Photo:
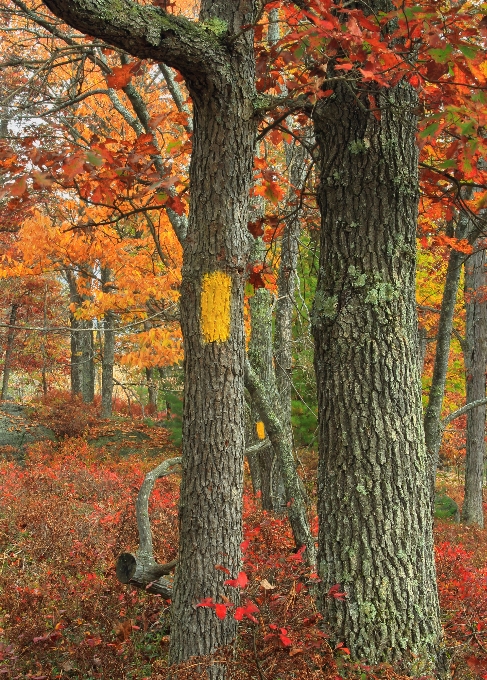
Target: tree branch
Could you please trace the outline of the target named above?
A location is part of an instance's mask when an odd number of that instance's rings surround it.
[[[159,594],[169,599],[172,595],[172,584],[161,577],[170,573],[176,566],[177,560],[164,564],[159,564],[154,560],[153,553],[152,535],[148,510],[149,498],[156,480],[171,473],[173,467],[181,464],[181,458],[177,457],[163,462],[147,474],[140,488],[136,503],[136,513],[139,536],[139,547],[136,554],[128,553],[122,553],[119,557],[116,564],[116,574],[119,581],[125,584],[130,583],[138,588],[144,589],[152,593]]]
[[[487,404],[487,397],[481,399],[473,401],[450,414],[441,421],[443,431],[449,423],[456,419],[460,417],[472,409],[482,405]]]
[[[58,17],[84,34],[97,37],[139,58],[150,58],[176,68],[186,77],[197,76],[200,81],[211,75],[213,63],[210,54],[222,51],[214,32],[206,29],[204,25],[192,21],[180,15],[173,15],[151,5],[141,5],[131,0],[71,0],[67,3],[63,0],[44,0],[44,4]]]

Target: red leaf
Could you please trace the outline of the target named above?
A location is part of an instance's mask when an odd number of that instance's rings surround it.
[[[218,618],[222,620],[225,619],[227,611],[227,605],[225,604],[215,604],[215,612]]]
[[[127,86],[135,72],[140,69],[140,62],[131,62],[131,63],[123,65],[119,67],[113,67],[111,74],[106,75],[106,80],[109,87],[115,89],[121,89]]]
[[[279,638],[284,647],[289,647],[293,644],[292,643],[289,637],[287,637],[287,630],[285,629],[281,629],[281,634],[280,632]]]
[[[185,214],[185,205],[178,196],[170,196],[166,202],[167,207],[171,208],[176,214],[181,215]]]
[[[214,607],[215,605],[212,598],[208,597],[196,605],[196,607]]]
[[[10,194],[14,196],[22,196],[25,192],[27,188],[26,180],[26,176],[21,176],[23,177],[18,178],[13,185],[9,185],[8,189]]]
[[[263,235],[264,231],[263,226],[264,222],[264,218],[259,218],[259,219],[253,222],[249,222],[247,227],[249,231],[254,237],[255,238],[257,238]]]
[[[241,571],[238,575],[237,579],[227,579],[224,583],[224,585],[228,585],[232,587],[239,587],[243,588],[247,585],[248,581],[247,575],[243,572]]]
[[[343,600],[347,597],[347,593],[345,592],[340,592],[340,590],[341,586],[338,584],[334,584],[329,590],[327,594],[328,596],[338,600]]]

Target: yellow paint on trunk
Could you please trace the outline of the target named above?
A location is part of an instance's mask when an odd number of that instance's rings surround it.
[[[265,429],[264,424],[261,420],[256,423],[256,430],[257,436],[259,440],[263,440],[265,437]]]
[[[202,280],[201,303],[201,331],[204,343],[217,342],[224,342],[228,340],[230,333],[231,292],[232,282],[231,278],[227,273],[220,271],[215,271],[204,275]]]

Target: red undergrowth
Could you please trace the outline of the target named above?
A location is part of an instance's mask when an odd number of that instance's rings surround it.
[[[166,661],[170,629],[169,604],[158,597],[120,585],[115,579],[114,564],[118,553],[137,547],[134,504],[143,475],[157,462],[148,456],[141,461],[113,457],[79,439],[67,439],[59,445],[46,441],[31,448],[24,465],[0,460],[0,678],[41,680],[58,678],[160,680],[168,675]],[[320,629],[320,617],[309,594],[315,580],[294,550],[287,519],[261,511],[255,498],[247,491],[244,500],[245,541],[243,575],[228,575],[241,594],[239,605],[230,611],[240,621],[237,642],[209,660],[190,661],[172,674],[181,680],[201,676],[204,663],[225,663],[231,678],[337,680],[341,678],[399,678],[390,667],[366,668],[349,663],[345,641],[333,646]],[[452,654],[452,670],[454,678],[487,678],[487,533],[444,522],[436,527],[438,577],[447,643]],[[160,562],[176,557],[178,477],[174,475],[158,481],[150,503],[156,555]]]

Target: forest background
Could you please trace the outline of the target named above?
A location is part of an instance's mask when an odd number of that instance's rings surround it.
[[[8,677],[144,677],[163,672],[167,627],[166,605],[144,593],[107,587],[117,553],[134,548],[133,491],[151,465],[149,453],[142,461],[118,460],[117,453],[92,447],[86,440],[130,429],[160,442],[165,458],[180,442],[182,345],[178,309],[182,256],[178,236],[184,228],[189,199],[188,174],[192,135],[191,103],[178,73],[161,64],[135,60],[119,50],[66,28],[41,6],[15,1],[2,3],[1,155],[2,171],[2,338],[4,351],[2,399],[34,404],[35,417],[55,430],[60,442],[38,444],[25,453],[24,468],[7,460],[15,451],[4,450],[4,499],[6,504],[4,562],[9,584],[3,609],[2,667]],[[460,16],[456,7],[441,10],[452,43],[427,43],[429,58],[406,77],[429,94],[449,90],[439,112],[424,109],[418,137],[422,171],[417,289],[425,407],[430,407],[435,363],[448,361],[440,407],[445,430],[440,451],[442,466],[455,473],[440,472],[441,488],[459,501],[467,439],[467,412],[457,413],[468,401],[485,398],[485,355],[478,356],[483,394],[468,397],[468,369],[472,373],[470,337],[487,335],[468,321],[486,314],[483,259],[477,279],[467,279],[474,254],[483,258],[481,217],[485,199],[483,156],[485,110],[482,8],[468,6]],[[255,29],[259,43],[258,86],[272,97],[286,97],[287,106],[263,118],[256,153],[249,234],[255,242],[245,290],[249,357],[264,378],[269,364],[258,367],[264,337],[286,331],[266,313],[291,299],[292,323],[286,351],[275,364],[292,373],[292,419],[295,448],[308,495],[313,498],[317,410],[310,325],[311,305],[316,285],[320,223],[316,200],[316,147],[307,112],[295,103],[304,92],[309,103],[331,94],[320,89],[325,73],[302,68],[305,40],[283,46],[281,37],[302,21],[270,4]],[[257,620],[249,604],[241,654],[247,676],[281,677],[394,674],[389,666],[374,672],[351,664],[344,642],[329,646],[316,624],[320,619],[308,596],[309,573],[292,552],[293,541],[282,514],[269,514],[258,506],[275,503],[274,492],[253,476],[257,500],[246,490],[246,539],[251,542],[244,572],[253,576],[248,598],[266,611]],[[440,522],[437,535],[440,589],[458,676],[485,674],[485,533]],[[156,552],[167,562],[176,555],[176,484],[163,480],[163,491],[153,493],[153,517],[158,533]],[[442,357],[438,350],[448,271],[454,272],[449,311],[453,322]],[[247,449],[267,442],[259,413],[248,409]],[[431,7],[405,12],[411,42],[430,18]],[[372,29],[352,14],[348,21],[350,40],[363,41],[363,32]],[[198,7],[183,2],[169,3],[171,12],[193,17]],[[67,610],[59,605],[61,590],[74,596]],[[362,77],[378,83],[378,74],[362,68]],[[351,72],[354,63],[343,58],[342,71]],[[467,289],[454,305],[459,284]],[[466,260],[467,278],[460,274]]]

